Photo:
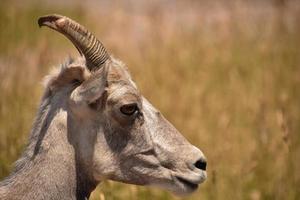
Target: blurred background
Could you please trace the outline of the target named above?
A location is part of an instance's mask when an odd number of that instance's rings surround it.
[[[43,1],[33,0],[0,0],[0,180],[8,175],[13,166],[13,162],[19,157],[26,143],[43,90],[42,80],[52,67],[61,63],[69,56],[79,56],[70,42],[61,35],[47,29],[38,29],[37,18],[43,14],[56,13],[68,16],[80,22],[97,35],[113,55],[126,63],[134,79],[142,92],[192,143],[201,148],[208,158],[208,180],[192,195],[181,199],[159,189],[128,185],[108,181],[101,184],[92,195],[91,200],[150,199],[221,200],[225,199],[268,200],[293,200],[300,199],[300,2],[295,0],[212,0],[208,1],[194,0],[152,0],[98,1],[50,0]]]

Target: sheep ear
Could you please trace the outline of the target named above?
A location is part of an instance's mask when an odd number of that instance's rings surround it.
[[[90,76],[89,79],[85,81],[78,87],[72,92],[70,99],[72,107],[81,108],[85,108],[89,107],[93,109],[94,108],[98,108],[99,105],[102,104],[104,96],[105,96],[107,85],[106,71],[104,67],[98,71]],[[79,110],[81,109],[76,109]]]
[[[45,83],[46,87],[50,89],[50,91],[54,91],[64,86],[71,84],[79,84],[83,82],[89,78],[90,74],[90,73],[85,67],[76,65],[70,65],[70,66],[62,68],[60,71],[55,71],[50,75],[46,77],[46,79]]]

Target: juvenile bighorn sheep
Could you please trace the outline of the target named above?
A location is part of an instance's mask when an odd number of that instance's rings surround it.
[[[47,77],[45,90],[26,150],[18,161],[12,174],[0,183],[0,199],[28,200],[47,199],[57,200],[66,199],[87,199],[98,183],[106,179],[139,185],[151,185],[161,187],[180,195],[188,194],[196,190],[199,184],[206,180],[206,161],[202,152],[197,148],[189,143],[140,93],[123,63],[110,56],[100,41],[82,26],[67,17],[54,14],[38,18],[39,26],[46,26],[63,34],[75,45],[82,57],[76,60],[71,60],[61,66],[59,71]]]

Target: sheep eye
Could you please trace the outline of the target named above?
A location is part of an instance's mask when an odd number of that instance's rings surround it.
[[[129,104],[123,105],[120,109],[120,110],[122,114],[130,116],[131,115],[136,114],[134,113],[138,112],[138,107],[136,103],[131,103],[133,104]]]

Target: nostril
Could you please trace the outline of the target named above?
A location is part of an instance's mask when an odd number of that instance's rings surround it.
[[[194,164],[196,168],[200,169],[205,171],[206,169],[207,163],[205,159],[200,159]]]

